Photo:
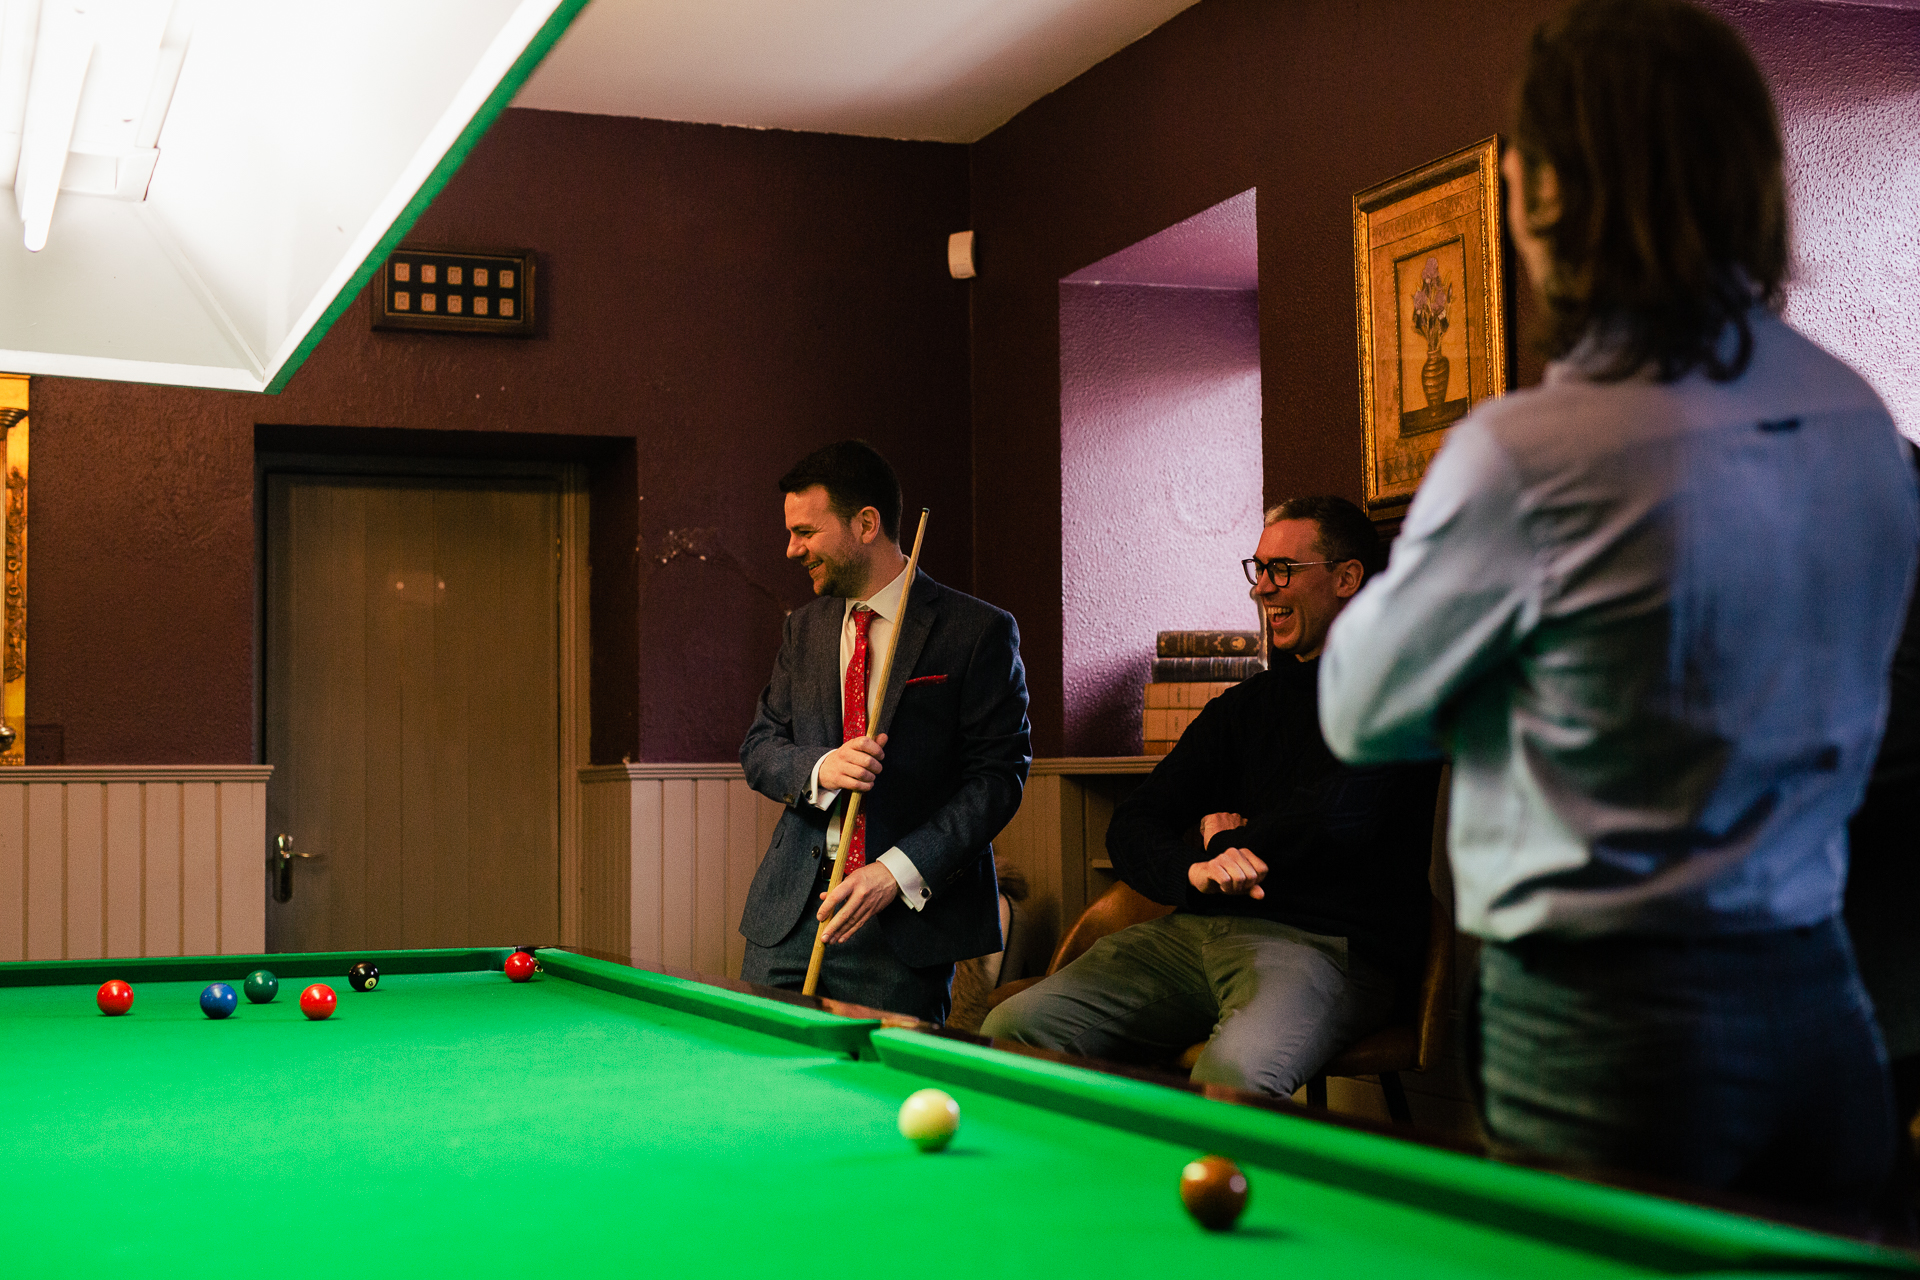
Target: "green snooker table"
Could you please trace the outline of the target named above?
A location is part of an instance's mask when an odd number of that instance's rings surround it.
[[[1399,1139],[811,1007],[548,949],[532,983],[506,981],[503,949],[0,965],[0,1152],[9,1175],[0,1202],[0,1273],[9,1276],[905,1276],[1556,1277],[1851,1274],[1917,1269],[1901,1251],[1511,1166]],[[1237,1231],[1211,1235],[1186,1217],[1176,1191],[1182,1165],[1206,1151],[1238,1159],[1252,1183],[1251,1204]],[[930,1084],[948,1090],[963,1108],[960,1135],[945,1153],[920,1154],[894,1128],[901,1100]],[[278,1000],[211,1021],[197,1007],[202,986],[265,966],[281,978]],[[136,1003],[123,1018],[97,1012],[94,991],[109,976],[133,983]],[[319,979],[339,994],[337,1014],[311,1023],[297,1009],[300,990]],[[362,957],[381,967],[378,989],[355,994],[343,976]]]

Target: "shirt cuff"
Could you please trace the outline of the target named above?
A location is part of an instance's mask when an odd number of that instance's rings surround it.
[[[930,899],[930,890],[907,855],[896,846],[889,849],[877,859],[878,863],[887,868],[898,884],[902,899],[909,908],[916,912],[921,911]]]
[[[819,782],[819,772],[827,753],[817,760],[810,773],[808,799],[812,805],[824,811],[832,808],[840,793],[839,789],[822,789]]]

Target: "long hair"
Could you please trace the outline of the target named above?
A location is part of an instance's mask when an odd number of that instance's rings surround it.
[[[1673,381],[1699,366],[1717,382],[1743,374],[1754,347],[1748,315],[1756,302],[1778,309],[1789,254],[1780,126],[1766,83],[1740,37],[1726,23],[1681,0],[1581,0],[1536,30],[1517,97],[1514,141],[1520,153],[1528,226],[1545,241],[1552,262],[1543,289],[1550,318],[1548,354],[1563,357],[1591,335],[1603,348],[1592,375],[1606,381],[1628,377],[1651,365],[1660,381]],[[1537,181],[1542,164],[1552,165],[1559,187],[1559,216],[1541,225]]]

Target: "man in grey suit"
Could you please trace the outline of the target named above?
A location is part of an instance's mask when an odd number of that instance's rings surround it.
[[[864,441],[843,441],[812,452],[781,479],[791,558],[805,564],[818,599],[789,614],[779,655],[739,755],[750,785],[786,808],[751,886],[740,930],[748,942],[742,975],[747,981],[796,990],[802,985],[817,930],[827,941],[819,995],[939,1021],[947,1016],[955,962],[1000,949],[998,895],[990,842],[1017,811],[1030,761],[1027,697],[1016,624],[1010,614],[916,574],[901,618],[906,562],[899,545],[900,488],[890,465]],[[842,792],[866,792],[850,844],[846,876],[830,896],[825,889],[841,834]],[[868,684],[895,626],[900,636],[883,705]]]

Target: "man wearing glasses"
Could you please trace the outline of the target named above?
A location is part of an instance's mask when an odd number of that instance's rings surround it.
[[[1137,791],[1115,811],[1106,842],[1116,873],[1137,892],[1176,908],[1174,914],[1109,935],[1060,972],[1000,1005],[982,1028],[987,1035],[1062,1051],[1122,1061],[1167,1062],[1204,1039],[1194,1080],[1289,1095],[1341,1049],[1389,1020],[1424,948],[1437,765],[1344,766],[1331,755],[1318,728],[1317,668],[1328,628],[1386,556],[1370,520],[1345,499],[1309,496],[1273,507],[1245,572],[1264,611],[1272,655],[1269,669],[1211,701]]]

